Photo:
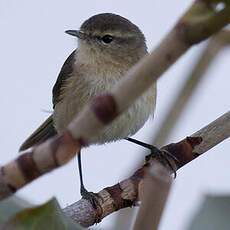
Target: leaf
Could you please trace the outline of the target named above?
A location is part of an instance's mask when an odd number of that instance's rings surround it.
[[[193,220],[190,226],[189,230],[198,230],[203,229],[214,230],[218,229],[225,230],[229,230],[230,228],[230,220],[229,216],[230,210],[230,196],[207,196],[203,203],[202,207],[200,209],[193,219]]]
[[[15,214],[23,209],[30,207],[33,204],[31,204],[23,199],[17,196],[11,196],[11,197],[0,202],[0,224],[4,223],[10,218],[15,215]]]
[[[72,221],[72,220],[65,216],[60,207],[56,199],[53,199],[42,205],[33,208],[29,208],[22,211],[18,213],[5,224],[3,225],[1,229],[7,230],[11,230],[15,229],[20,230],[27,230],[25,229],[34,230],[47,230],[45,229],[54,230],[83,230],[84,228],[77,224]]]

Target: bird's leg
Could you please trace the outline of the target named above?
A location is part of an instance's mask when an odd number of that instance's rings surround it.
[[[96,195],[92,192],[90,192],[85,188],[83,180],[82,170],[81,155],[81,150],[78,154],[78,165],[80,181],[80,193],[83,199],[85,199],[89,201],[93,207],[94,208],[96,209],[98,205],[98,201]]]
[[[129,137],[124,139],[126,140],[136,144],[146,148],[149,149],[150,149],[151,153],[150,154],[146,156],[146,161],[149,161],[150,158],[158,158],[161,163],[168,166],[173,172],[174,173],[174,177],[176,177],[176,171],[174,166],[169,159],[169,158],[175,161],[176,162],[178,162],[178,159],[169,152],[167,150],[163,150],[159,149],[153,145],[148,144],[132,138]]]

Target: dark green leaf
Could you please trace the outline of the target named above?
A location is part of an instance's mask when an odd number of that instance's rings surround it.
[[[0,224],[4,223],[10,218],[15,215],[15,214],[23,209],[27,208],[33,205],[23,199],[17,196],[11,196],[11,197],[0,202]]]
[[[21,230],[27,230],[25,229],[34,230],[49,230],[47,229],[52,230],[83,230],[84,228],[77,224],[73,223],[73,221],[65,216],[56,200],[57,199],[53,199],[48,202],[40,206],[23,210],[17,214],[6,223],[1,229],[8,230],[14,229]]]

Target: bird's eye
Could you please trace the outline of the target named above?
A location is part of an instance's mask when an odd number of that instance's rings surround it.
[[[108,44],[112,42],[113,40],[113,36],[109,35],[104,35],[102,38],[103,43]]]

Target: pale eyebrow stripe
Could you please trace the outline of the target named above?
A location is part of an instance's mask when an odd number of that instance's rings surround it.
[[[108,31],[104,31],[102,34],[100,31],[96,31],[91,35],[94,37],[103,37],[105,35],[110,35],[115,37],[126,38],[131,38],[136,36],[132,33],[127,32],[123,32],[111,30],[106,30]]]

